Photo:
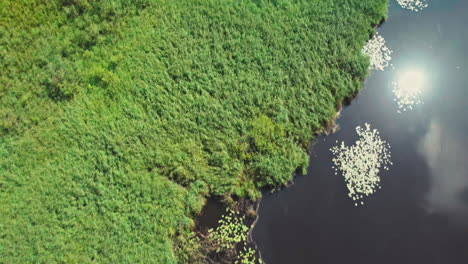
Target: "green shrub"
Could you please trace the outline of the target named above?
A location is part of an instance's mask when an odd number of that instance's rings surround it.
[[[265,115],[261,115],[252,122],[252,128],[250,132],[250,135],[254,152],[263,153],[267,154],[276,152],[281,145],[281,142],[285,140],[285,135],[284,128],[280,125],[274,123],[269,117]]]

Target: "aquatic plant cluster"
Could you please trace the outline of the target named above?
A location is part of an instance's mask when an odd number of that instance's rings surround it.
[[[218,222],[219,226],[214,229],[209,229],[209,235],[212,241],[214,241],[217,245],[216,253],[226,249],[230,249],[234,247],[238,243],[246,240],[248,228],[243,222],[244,218],[242,217],[237,217],[233,211],[228,209],[226,214],[224,214]]]
[[[405,79],[392,82],[392,91],[394,95],[394,100],[397,104],[399,109],[397,110],[398,114],[408,110],[412,110],[414,105],[421,104],[422,102],[420,98],[423,86],[419,85],[421,80],[412,81],[411,78],[416,78],[421,77],[419,73],[414,76],[405,76]],[[369,70],[378,70],[382,71],[390,65],[394,70],[394,66],[390,62],[392,58],[391,56],[393,52],[386,46],[385,39],[377,33],[366,43],[363,49],[363,53],[369,57],[370,61]],[[397,0],[398,4],[403,8],[413,11],[419,11],[428,6],[426,0]]]
[[[360,201],[361,206],[365,203],[361,199],[374,193],[380,186],[380,176],[378,175],[381,169],[388,170],[388,166],[393,164],[390,160],[391,154],[390,149],[390,145],[380,137],[379,132],[375,129],[371,129],[370,125],[366,123],[364,127],[356,126],[356,131],[359,138],[353,145],[347,146],[344,142],[330,149],[334,156],[332,160],[334,164],[335,176],[340,171],[344,177],[346,185],[348,189],[348,196],[354,200],[356,207]]]
[[[235,212],[228,208],[225,213],[218,222],[219,226],[214,229],[209,229],[208,234],[208,239],[213,243],[217,253],[224,251],[237,251],[236,246],[241,243],[243,243],[242,249],[238,253],[234,264],[260,264],[264,262],[256,257],[256,251],[252,248],[247,246],[246,238],[249,227],[244,224],[245,216],[240,216]]]
[[[427,7],[428,5],[426,0],[397,0],[400,6],[406,9],[417,12]]]
[[[423,77],[420,72],[415,71],[411,71],[403,74],[404,76],[396,81],[392,82],[393,87],[392,91],[394,95],[394,100],[398,105],[399,110],[396,112],[401,113],[401,110],[404,111],[413,109],[413,106],[422,103],[420,99],[422,89]],[[390,62],[392,58],[391,55],[394,52],[388,48],[385,43],[385,39],[377,33],[366,44],[363,49],[364,54],[369,57],[370,61],[369,70],[377,70],[384,71],[388,66],[394,67]]]
[[[235,261],[234,264],[262,264],[264,263],[261,259],[256,257],[257,252],[253,249],[249,247],[245,247],[245,245],[239,256]]]
[[[363,53],[370,58],[370,63],[369,70],[378,70],[383,71],[387,67],[388,67],[391,60],[391,54],[394,52],[388,48],[385,44],[385,39],[381,36],[377,32],[366,44],[363,49]]]

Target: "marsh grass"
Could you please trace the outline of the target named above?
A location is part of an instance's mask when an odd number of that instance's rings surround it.
[[[293,171],[304,172],[309,162],[305,151],[313,134],[322,130],[324,124],[335,116],[336,105],[359,90],[369,68],[369,59],[361,53],[362,47],[387,12],[386,0],[328,0],[318,1],[284,0],[267,1],[257,0],[180,0],[95,1],[85,0],[26,1],[4,0],[0,2],[0,209],[0,241],[1,261],[8,263],[188,263],[196,244],[189,239],[195,218],[208,194],[258,198],[261,187],[285,185],[291,178]]]

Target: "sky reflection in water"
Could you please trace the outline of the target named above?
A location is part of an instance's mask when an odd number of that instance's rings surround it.
[[[468,225],[468,205],[466,199],[466,193],[468,189],[468,148],[464,140],[466,136],[457,135],[448,129],[439,120],[435,119],[431,121],[427,134],[420,140],[420,153],[425,157],[430,169],[430,187],[426,197],[426,205],[429,213],[438,213],[449,214],[452,220],[456,221],[460,224]]]

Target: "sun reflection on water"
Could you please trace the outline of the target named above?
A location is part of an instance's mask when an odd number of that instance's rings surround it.
[[[393,87],[394,101],[398,104],[399,112],[403,111],[412,110],[414,106],[422,103],[421,96],[426,89],[427,85],[427,74],[422,68],[412,67],[396,73],[396,79],[393,83]]]

